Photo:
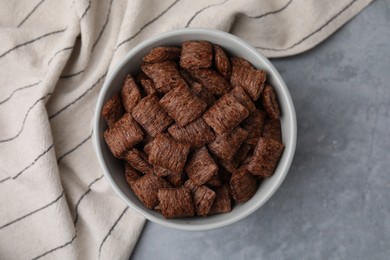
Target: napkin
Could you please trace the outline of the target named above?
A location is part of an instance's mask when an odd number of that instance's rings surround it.
[[[98,94],[107,75],[123,56],[136,45],[151,36],[174,29],[189,27],[206,27],[230,32],[247,41],[268,57],[284,57],[305,51],[320,43],[370,3],[370,0],[311,1],[305,0],[245,0],[241,1],[225,0],[166,0],[162,1],[120,0],[80,0],[76,1],[26,0],[13,1],[1,0],[0,17],[0,231],[0,259],[128,259],[146,220],[127,206],[112,190],[99,167],[91,142],[91,123]]]

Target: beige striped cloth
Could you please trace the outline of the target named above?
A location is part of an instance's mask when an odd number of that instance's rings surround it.
[[[241,1],[225,0],[160,0],[78,0],[70,1],[42,0],[0,0],[0,217],[0,259],[128,259],[144,224],[145,220],[124,204],[108,185],[97,162],[91,143],[91,122],[98,93],[107,74],[130,49],[150,36],[177,28],[190,27],[207,27],[228,31],[246,40],[268,57],[280,57],[292,55],[308,50],[322,41],[370,3],[372,0],[342,0],[338,1],[308,0],[245,0]]]

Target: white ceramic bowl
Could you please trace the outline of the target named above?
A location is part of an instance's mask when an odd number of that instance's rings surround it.
[[[193,231],[217,228],[231,224],[244,218],[259,208],[272,196],[282,183],[290,167],[295,151],[297,131],[295,109],[288,90],[283,80],[270,61],[249,44],[233,35],[220,31],[208,29],[179,29],[154,36],[142,42],[131,50],[107,77],[101,90],[98,99],[95,112],[93,128],[93,142],[98,159],[107,179],[117,193],[130,207],[149,220],[168,227]],[[113,157],[105,143],[103,136],[106,125],[101,115],[102,106],[113,94],[119,92],[123,82],[127,74],[139,72],[142,59],[152,48],[160,46],[178,46],[183,42],[190,40],[205,40],[222,46],[229,54],[245,58],[257,68],[267,70],[267,79],[275,89],[281,108],[281,119],[283,143],[285,144],[285,150],[273,176],[261,183],[256,193],[248,202],[234,206],[231,213],[202,217],[175,219],[166,219],[159,213],[144,207],[128,186],[125,180],[123,169],[119,160]]]

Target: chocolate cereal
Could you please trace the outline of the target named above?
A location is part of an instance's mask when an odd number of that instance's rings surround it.
[[[143,152],[135,148],[134,148],[127,151],[123,157],[124,161],[125,160],[135,169],[144,174],[153,173],[153,167],[148,163],[148,159],[146,154]]]
[[[207,104],[207,107],[209,107],[214,104],[215,100],[215,98],[207,89],[203,87],[203,85],[197,82],[194,82],[192,85],[191,90],[203,101]]]
[[[174,187],[182,187],[184,183],[186,175],[185,176],[184,172],[180,172],[179,174],[171,174],[165,177],[166,180]]]
[[[159,202],[157,194],[159,190],[159,189],[169,187],[169,184],[163,179],[154,175],[155,174],[147,174],[133,182],[131,186],[135,194],[145,206],[146,207],[151,209],[155,207],[158,203]]]
[[[137,104],[141,99],[141,93],[136,83],[131,75],[129,74],[126,78],[123,85],[121,92],[122,99],[124,107],[126,111],[126,112],[131,113],[132,110]]]
[[[250,173],[248,171],[245,167],[241,167],[235,171],[232,175],[231,179],[230,180],[230,187],[233,199],[234,199],[236,203],[242,203],[248,201],[255,193],[257,189],[257,179]]]
[[[134,75],[136,80],[129,74],[124,81],[121,91],[113,95],[103,106],[102,115],[108,126],[104,133],[104,138],[113,155],[124,164],[124,177],[129,187],[145,206],[160,213],[166,218],[177,218],[197,216],[206,217],[211,215],[231,212],[234,205],[248,201],[254,196],[262,179],[272,177],[284,150],[282,140],[280,107],[274,90],[267,80],[265,71],[255,67],[242,57],[232,57],[221,46],[203,41],[188,41],[179,46],[161,46],[153,48],[144,58],[140,73]]]
[[[142,141],[144,135],[142,131],[137,122],[134,121],[130,114],[126,113],[124,116],[107,129],[104,133],[104,138],[107,145],[115,157],[120,158],[125,151],[134,147],[138,143]]]
[[[204,185],[198,186],[194,184],[191,180],[187,180],[184,185],[184,187],[188,188],[191,190],[197,215],[200,216],[206,216],[210,214],[211,208],[214,203],[216,197],[216,193],[211,189]]]
[[[245,160],[249,155],[253,147],[247,144],[243,143],[240,147],[232,160],[226,160],[222,159],[218,160],[218,161],[224,169],[230,173],[233,173]]]
[[[179,174],[184,168],[185,162],[186,164],[186,159],[190,149],[190,146],[187,144],[178,142],[171,138],[165,135],[159,134],[155,139],[151,148],[149,155],[149,159],[150,163],[154,165],[158,165],[171,171],[176,174]]]
[[[146,75],[153,80],[157,91],[161,93],[166,93],[175,88],[181,85],[186,85],[186,83],[178,70],[176,63],[173,61],[165,61],[163,62],[151,63],[147,63],[143,64],[141,68]]]
[[[175,60],[180,58],[181,49],[176,47],[157,47],[155,48],[154,48],[143,58],[144,62],[152,63],[166,61],[171,60]]]
[[[152,80],[150,79],[141,79],[141,81],[140,81],[144,91],[146,95],[152,95],[156,93],[156,88]]]
[[[114,94],[104,105],[102,109],[102,116],[105,120],[108,126],[112,125],[121,118],[124,113],[124,111],[120,96],[119,94]]]
[[[231,87],[228,81],[223,77],[215,71],[211,69],[193,69],[188,71],[192,77],[204,86],[208,91],[214,95],[216,95],[220,96],[228,92],[231,88]]]
[[[206,182],[206,186],[207,185],[211,187],[218,187],[222,185],[223,184],[221,176],[218,174],[214,175]]]
[[[261,137],[258,142],[255,148],[254,153],[251,160],[248,165],[248,170],[253,174],[260,177],[264,178],[268,178],[272,176],[284,149],[284,145],[272,139],[268,138],[263,138]]]
[[[264,89],[263,93],[261,97],[262,103],[265,110],[268,116],[273,119],[280,119],[280,109],[279,104],[277,100],[276,95],[272,87],[268,85],[266,85]]]
[[[215,188],[215,190],[216,196],[215,201],[211,209],[211,214],[216,214],[227,213],[231,211],[232,209],[232,204],[230,191],[229,186],[225,185]]]
[[[236,153],[248,135],[247,131],[246,131],[240,127],[237,127],[230,132],[229,132],[223,135],[218,135],[214,141],[208,144],[208,147],[211,152],[220,158],[224,160],[228,160],[229,161],[233,159]]]
[[[250,66],[242,66],[234,64],[233,63],[232,74],[230,82],[233,87],[241,86],[251,98],[254,101],[258,100],[263,90],[265,81],[266,79],[266,75],[265,71],[261,70],[257,70],[249,67]]]
[[[231,57],[230,61],[233,68],[236,68],[243,67],[250,70],[255,68],[248,62],[248,61],[240,57]]]
[[[159,102],[161,106],[176,122],[179,126],[183,127],[197,118],[203,113],[207,106],[208,105],[199,98],[185,85],[181,85],[171,90],[167,93],[164,96]]]
[[[215,132],[221,135],[233,129],[241,123],[245,118],[249,116],[249,112],[247,108],[242,105],[233,95],[229,94],[225,94],[219,99],[215,102],[213,106],[208,109],[203,115],[203,118],[208,125],[212,127]]]
[[[248,109],[250,113],[253,113],[256,109],[256,107],[252,100],[250,98],[243,89],[239,86],[238,86],[234,88],[229,92],[231,93],[240,103]]]
[[[153,172],[156,176],[161,177],[170,176],[168,175],[173,175],[173,172],[170,170],[165,168],[158,165],[154,165],[152,171],[153,169]]]
[[[230,80],[231,74],[231,67],[229,59],[224,50],[218,45],[214,45],[214,60],[216,69],[225,79]]]
[[[175,124],[168,128],[168,131],[172,137],[176,140],[181,142],[188,143],[192,148],[196,149],[201,147],[215,139],[215,134],[202,118],[198,118],[198,119],[190,123],[184,127],[181,127]]]
[[[188,188],[182,187],[184,188],[163,188],[158,190],[159,207],[163,216],[167,218],[190,217],[195,215],[195,211],[193,199],[191,192]]]
[[[143,174],[141,174],[133,168],[132,168],[130,164],[126,163],[125,164],[124,168],[125,176],[126,180],[129,186],[131,187],[134,182],[139,179],[142,175]]]
[[[137,122],[153,137],[165,130],[167,127],[173,123],[173,119],[169,116],[159,104],[159,100],[157,96],[152,95],[143,98],[132,111],[132,115]]]
[[[262,135],[265,118],[265,113],[261,110],[256,109],[249,117],[242,122],[241,126],[248,132],[248,136],[246,140],[245,139],[245,143],[255,146],[256,145],[258,140],[261,136]]]
[[[201,185],[205,183],[212,177],[217,174],[218,168],[214,161],[210,155],[206,147],[202,147],[193,153],[188,162],[185,168],[189,178],[197,185]]]
[[[264,124],[263,130],[262,137],[266,138],[270,138],[279,142],[279,143],[283,143],[282,142],[281,125],[280,120],[268,118],[266,118]]]
[[[182,44],[182,48],[180,60],[180,65],[182,68],[189,69],[207,68],[211,67],[212,63],[213,55],[213,47],[211,43],[204,41],[189,41]]]

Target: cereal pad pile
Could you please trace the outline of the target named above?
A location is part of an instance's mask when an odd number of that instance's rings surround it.
[[[121,90],[105,103],[101,114],[109,126],[104,133],[105,141],[114,156],[124,161],[125,175],[128,184],[145,207],[159,211],[166,218],[201,216],[231,212],[233,203],[242,203],[248,201],[255,193],[261,180],[272,176],[284,149],[281,136],[280,109],[273,88],[266,83],[266,72],[255,68],[245,59],[237,57],[229,57],[221,47],[204,41],[190,41],[183,43],[181,47],[158,47],[153,49],[143,58],[142,71],[134,78],[128,74]]]

